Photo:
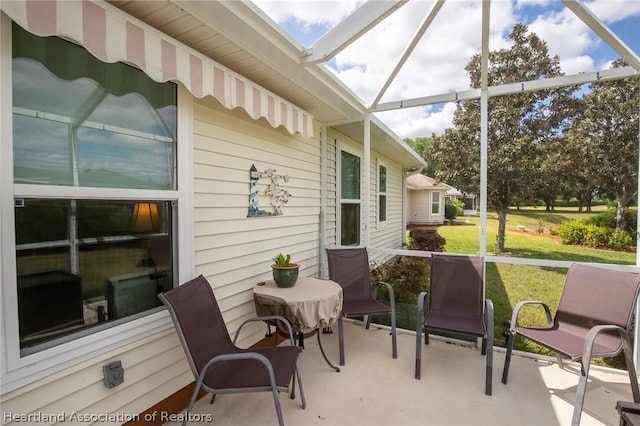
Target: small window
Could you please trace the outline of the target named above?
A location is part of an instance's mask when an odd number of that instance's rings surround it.
[[[387,219],[387,169],[384,165],[379,165],[378,170],[378,222],[385,222]]]
[[[437,215],[441,214],[441,196],[440,192],[432,192],[432,196],[431,211],[432,214]]]
[[[340,240],[342,245],[358,245],[360,241],[361,212],[360,211],[361,159],[357,156],[345,151],[341,151],[340,164],[340,197],[341,201],[340,216]]]

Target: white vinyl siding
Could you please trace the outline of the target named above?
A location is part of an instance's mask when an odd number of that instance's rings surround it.
[[[434,191],[428,190],[409,190],[407,196],[407,214],[406,219],[408,224],[442,224],[444,220],[444,215],[443,208],[440,209],[440,213],[436,214],[432,213],[432,203]],[[440,192],[435,193],[440,194]]]
[[[246,319],[255,315],[252,288],[257,282],[270,279],[272,258],[279,252],[290,253],[294,261],[301,264],[300,274],[317,277],[319,269],[319,224],[321,181],[320,170],[320,142],[318,138],[306,139],[248,121],[244,112],[222,110],[214,101],[197,99],[195,109],[194,191],[195,225],[195,260],[197,274],[203,274],[211,282],[229,329],[234,330]],[[278,174],[289,175],[289,180],[280,186],[292,193],[280,216],[247,217],[249,202],[249,170],[253,164],[260,172],[272,167]],[[243,333],[244,343],[251,344],[264,336],[264,327],[256,325],[251,332]]]
[[[382,157],[374,151],[372,153],[371,179],[372,185],[371,192],[370,221],[371,225],[370,230],[371,233],[370,238],[371,246],[378,248],[391,248],[396,249],[401,248],[402,244],[403,220],[403,177],[402,167],[398,164],[385,157]],[[374,226],[377,222],[378,209],[377,200],[377,168],[374,164],[376,158],[383,159],[387,170],[387,189],[386,193],[387,197],[387,219],[382,226]]]
[[[373,150],[371,156],[371,186],[368,192],[370,196],[370,203],[368,216],[371,246],[378,248],[401,248],[403,242],[402,238],[403,228],[403,183],[404,175],[401,165]],[[336,222],[337,208],[335,204],[336,196],[336,176],[337,158],[339,151],[335,144],[347,145],[354,153],[358,148],[362,151],[362,145],[333,129],[329,129],[327,139],[327,211],[325,215],[327,222],[327,231],[326,244],[331,245],[339,244],[337,239]],[[387,220],[382,228],[377,226],[377,166],[378,162],[385,165],[387,169]]]
[[[195,231],[194,250],[182,256],[195,262],[195,272],[190,272],[189,276],[204,274],[212,283],[229,329],[232,334],[242,321],[255,315],[251,288],[259,281],[271,278],[270,260],[277,251],[288,252],[302,265],[301,272],[308,276],[317,276],[319,268],[320,146],[318,139],[307,140],[254,122],[241,111],[226,111],[210,100],[198,100],[194,106],[193,139],[193,178],[191,188],[194,192],[194,223]],[[18,413],[40,412],[45,413],[101,413],[105,412],[140,413],[194,381],[173,326],[169,326],[164,331],[130,342],[126,346],[104,351],[89,360],[71,365],[66,369],[2,395],[3,411]],[[285,185],[292,195],[281,216],[247,218],[249,195],[249,170],[254,158],[257,169],[271,167],[291,178]],[[116,388],[108,389],[103,385],[102,365],[114,360],[120,360],[125,370],[125,382]],[[263,325],[258,324],[246,329],[240,344],[248,346],[265,337]]]

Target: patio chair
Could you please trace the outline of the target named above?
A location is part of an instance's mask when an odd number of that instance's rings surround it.
[[[279,425],[284,425],[279,398],[279,390],[287,390],[291,384],[291,399],[295,398],[295,376],[297,376],[303,410],[306,406],[302,384],[297,364],[297,360],[301,350],[295,345],[290,324],[282,317],[274,316],[251,318],[241,324],[232,342],[212,289],[208,281],[201,275],[187,283],[159,295],[159,297],[168,308],[192,371],[197,381],[182,424],[185,425],[201,388],[213,395],[211,403],[217,394],[267,391],[272,392]],[[289,331],[290,345],[247,349],[238,348],[235,344],[242,327],[250,321],[280,320],[285,323]]]
[[[540,301],[524,301],[517,303],[514,309],[507,334],[507,349],[503,371],[502,382],[506,385],[515,336],[521,336],[555,352],[560,367],[564,368],[562,356],[568,357],[572,361],[582,363],[571,425],[579,426],[584,400],[591,359],[595,357],[612,357],[623,351],[630,379],[634,401],[640,403],[640,394],[632,356],[629,336],[630,326],[640,286],[640,278],[638,274],[573,263],[566,276],[564,286],[557,310],[553,319],[548,305]],[[518,314],[523,307],[530,304],[542,306],[549,324],[543,327],[518,326]]]
[[[637,403],[625,401],[617,401],[616,405],[616,409],[620,415],[620,419],[619,426],[640,426],[640,403]]]
[[[422,350],[421,335],[423,331],[425,344],[429,344],[429,331],[450,333],[478,337],[482,338],[481,354],[486,357],[485,382],[485,395],[492,395],[493,342],[494,338],[494,315],[492,301],[484,298],[484,258],[480,256],[466,256],[439,254],[432,254],[431,259],[430,286],[429,292],[421,292],[418,297],[417,310],[415,379],[421,379],[421,354]]]
[[[367,316],[365,328],[369,328],[371,320],[371,315],[382,314],[391,314],[392,358],[397,358],[396,317],[394,290],[390,284],[382,282],[371,285],[368,254],[366,248],[342,248],[340,249],[327,249],[329,273],[329,278],[339,284],[343,289],[343,303],[342,312],[338,320],[339,348],[339,361],[341,366],[345,364],[343,318]],[[390,299],[390,306],[376,299],[378,290],[382,286],[386,286]]]

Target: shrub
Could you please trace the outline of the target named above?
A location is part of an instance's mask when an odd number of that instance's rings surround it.
[[[406,256],[397,256],[379,266],[372,269],[371,274],[373,283],[382,281],[391,284],[394,290],[394,294],[397,302],[406,303],[415,305],[417,301],[417,297],[420,292],[427,290],[428,274],[428,259]],[[379,298],[388,300],[387,292],[385,287],[381,287],[379,291]]]
[[[452,221],[456,218],[458,214],[458,210],[456,206],[454,204],[447,202],[445,205],[445,219]]]
[[[445,218],[451,221],[458,217],[459,215],[463,213],[464,209],[464,201],[456,199],[454,200],[448,200],[445,205]]]
[[[572,244],[576,245],[583,244],[587,230],[587,225],[584,223],[576,221],[570,221],[562,223],[557,230],[558,234],[561,238],[563,244],[571,245]]]
[[[612,229],[616,229],[617,226],[616,221],[616,208],[609,208],[609,209],[584,221],[587,224],[593,224],[597,226],[604,227]],[[634,209],[625,209],[623,214],[626,224],[625,230],[631,237],[636,232],[637,226],[637,209],[633,208]]]
[[[611,229],[607,227],[598,226],[593,223],[587,223],[575,221],[562,223],[557,229],[558,234],[561,238],[563,244],[583,245],[595,248],[610,248],[616,250],[624,250],[632,247],[634,243],[633,238],[629,233],[623,230],[615,229]]]
[[[447,240],[439,234],[436,229],[430,228],[416,228],[411,230],[409,235],[410,239],[409,249],[438,252],[443,252]]]
[[[398,328],[415,329],[417,317],[416,311],[417,297],[420,292],[428,290],[429,274],[428,259],[406,256],[397,256],[370,271],[373,282],[383,281],[393,286],[396,303],[396,319]],[[374,315],[372,321],[378,324],[390,325],[390,315]],[[378,295],[379,300],[390,300],[386,286],[381,286]]]
[[[609,247],[615,250],[624,250],[632,247],[634,243],[633,238],[626,231],[615,229],[609,234],[608,247]]]
[[[607,228],[590,224],[586,226],[586,231],[584,235],[584,241],[581,243],[587,246],[597,248],[606,248],[608,243],[611,230]]]

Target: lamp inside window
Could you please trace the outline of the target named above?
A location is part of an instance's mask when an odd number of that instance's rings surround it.
[[[158,209],[158,205],[154,202],[146,202],[136,202],[134,205],[132,210],[131,225],[132,230],[138,233],[147,233],[156,232],[161,229],[161,220]]]

